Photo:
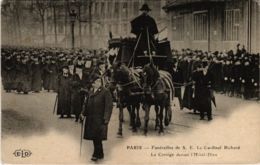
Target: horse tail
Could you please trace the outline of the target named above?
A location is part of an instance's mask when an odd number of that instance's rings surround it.
[[[172,81],[172,77],[169,72],[161,70],[159,70],[160,76],[161,77],[163,81],[166,85],[170,91],[170,99],[173,100],[174,98],[175,93],[174,86]]]

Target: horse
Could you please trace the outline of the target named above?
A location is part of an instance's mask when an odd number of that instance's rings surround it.
[[[123,123],[124,122],[123,117],[123,109],[127,107],[130,117],[130,125],[132,126],[132,130],[133,132],[137,132],[137,128],[141,127],[141,122],[139,114],[140,105],[142,98],[142,88],[139,83],[139,76],[137,72],[132,69],[132,70],[124,65],[119,63],[120,64],[115,64],[113,67],[113,78],[117,85],[116,86],[117,100],[118,98],[117,103],[119,110],[119,123],[118,136],[123,136],[122,122]]]
[[[163,116],[164,110],[165,108],[165,115],[164,122],[165,126],[168,126],[170,122],[172,117],[171,102],[174,96],[174,89],[171,76],[169,72],[163,71],[158,71],[155,66],[154,64],[150,63],[144,66],[142,75],[143,79],[144,97],[143,104],[145,112],[145,119],[144,134],[147,135],[148,129],[149,115],[151,106],[153,105],[155,106],[156,118],[155,131],[159,126],[159,134],[163,133],[164,131],[163,120]]]

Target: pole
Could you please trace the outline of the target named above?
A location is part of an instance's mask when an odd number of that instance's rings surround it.
[[[72,36],[72,48],[74,51],[75,46],[75,42],[74,29],[74,22],[73,20],[71,24]]]
[[[137,42],[134,49],[133,54],[129,62],[128,67],[129,67],[132,61],[133,59],[134,61],[134,58],[136,51],[138,45],[142,34],[141,32],[138,38]]]
[[[83,134],[83,126],[85,119],[85,117],[81,123],[81,129],[80,142],[80,155],[81,157],[82,144],[83,136],[82,138]]]
[[[150,59],[150,63],[154,64],[153,61],[152,54],[151,56],[150,44],[150,40],[149,35],[148,26],[146,29],[147,35],[148,49],[148,51]]]
[[[58,99],[58,95],[57,93],[56,97],[53,111],[53,114],[55,114],[55,112],[57,104]]]

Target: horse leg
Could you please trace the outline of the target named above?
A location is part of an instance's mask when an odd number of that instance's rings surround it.
[[[123,135],[122,131],[123,131],[122,125],[123,121],[123,107],[121,103],[119,106],[119,127],[117,135],[120,137],[124,136]]]
[[[163,127],[163,115],[164,107],[166,106],[161,105],[160,107],[159,118],[160,122],[160,126],[159,133],[163,133],[164,132]]]
[[[145,105],[145,122],[144,131],[144,135],[147,135],[148,129],[149,115],[150,109],[150,105]]]
[[[168,126],[169,124],[169,120],[170,122],[169,117],[169,112],[170,108],[169,110],[170,106],[165,106],[165,111],[164,122],[165,126]]]
[[[136,125],[139,129],[141,125],[140,115],[139,117],[140,104],[138,104],[136,108],[137,114],[136,121]]]
[[[159,106],[157,105],[155,105],[155,111],[156,115],[155,124],[155,129],[156,131],[159,126]]]
[[[135,111],[135,107],[136,109],[135,105],[132,105],[132,110],[131,108],[132,112],[131,110],[131,116],[132,130],[133,132],[137,132],[137,130],[135,120],[136,116]]]
[[[132,115],[133,107],[134,106],[130,105],[126,107],[128,108],[127,109],[129,113],[130,122],[129,125],[131,128],[133,126]]]

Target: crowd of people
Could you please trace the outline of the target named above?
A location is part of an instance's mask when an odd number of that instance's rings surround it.
[[[107,138],[107,127],[112,111],[112,100],[111,91],[104,88],[105,82],[112,80],[109,74],[111,63],[115,57],[115,51],[110,58],[108,50],[84,50],[80,49],[76,50],[52,48],[1,47],[2,77],[3,88],[7,93],[12,92],[26,94],[30,92],[37,93],[43,90],[50,92],[57,92],[57,98],[55,104],[57,108],[56,114],[63,118],[71,118],[74,114],[76,123],[84,116],[88,116],[88,121],[92,121],[84,129],[96,130],[97,126],[105,129],[93,137],[88,130],[84,137],[86,139],[94,139],[95,150],[93,156],[94,161],[103,157],[103,150],[101,141]],[[202,121],[206,112],[208,120],[212,120],[211,107],[211,101],[216,104],[213,91],[229,96],[240,97],[247,99],[259,98],[259,54],[250,54],[243,47],[241,50],[238,44],[236,53],[232,51],[226,52],[204,52],[199,50],[183,49],[182,51],[172,50],[173,57],[168,59],[164,69],[170,72],[175,89],[175,95],[178,99],[180,104],[180,109],[185,108],[199,112]],[[102,100],[106,98],[106,104],[99,108],[103,115],[101,118],[91,117],[88,112],[91,108],[84,108],[84,106],[93,107],[94,103],[85,98],[92,99],[95,97]],[[93,111],[90,114],[99,116]],[[182,89],[184,89],[184,96],[182,96]],[[107,110],[102,107],[109,107]],[[85,97],[88,93],[90,97]],[[96,106],[100,106],[99,102]],[[95,138],[100,137],[101,139]]]
[[[81,49],[74,51],[67,49],[57,49],[47,48],[43,49],[37,48],[24,48],[4,47],[2,50],[2,83],[6,92],[10,92],[14,91],[18,93],[39,92],[42,90],[58,92],[59,83],[58,81],[66,68],[71,76],[75,73],[79,73],[86,85],[89,80],[88,76],[91,71],[96,70],[100,63],[105,64],[104,67],[108,67],[107,62],[106,50],[83,50]],[[245,99],[259,98],[259,54],[249,54],[243,47],[241,50],[238,44],[236,53],[232,51],[226,52],[204,52],[199,50],[183,49],[182,51],[172,50],[173,56],[167,64],[165,69],[172,73],[173,81],[178,95],[180,87],[188,85],[192,80],[192,76],[193,72],[200,68],[203,62],[207,62],[209,66],[208,69],[212,74],[214,79],[214,83],[213,88],[216,92],[230,96],[242,97]],[[179,98],[181,103],[183,98]]]
[[[62,69],[64,66],[68,67],[70,73],[72,76],[75,70],[76,72],[76,68],[81,68],[83,71],[83,79],[86,79],[86,74],[88,74],[90,70],[97,66],[100,61],[104,62],[104,50],[90,50],[84,51],[80,49],[72,52],[71,50],[67,49],[46,48],[42,49],[41,48],[7,47],[3,47],[1,55],[2,67],[2,81],[4,88],[6,92],[14,92],[28,94],[28,92],[39,92],[43,90],[50,91],[58,91],[58,78],[62,73]]]
[[[232,51],[224,52],[205,52],[198,50],[184,49],[181,51],[173,50],[173,59],[169,60],[166,68],[172,75],[175,88],[175,96],[178,98],[181,109],[185,108],[196,111],[200,111],[198,104],[199,100],[210,97],[216,107],[216,101],[213,92],[214,91],[221,94],[232,97],[236,97],[246,99],[255,99],[259,100],[259,71],[260,67],[259,62],[259,54],[250,54],[243,48],[241,49],[238,43],[236,52]],[[200,89],[201,83],[207,84],[210,91],[210,96],[208,96]],[[203,73],[203,71],[207,78],[198,77],[199,73]],[[184,85],[184,95],[182,98],[182,89]],[[208,117],[211,121],[211,109]],[[205,82],[206,78],[208,82]]]

